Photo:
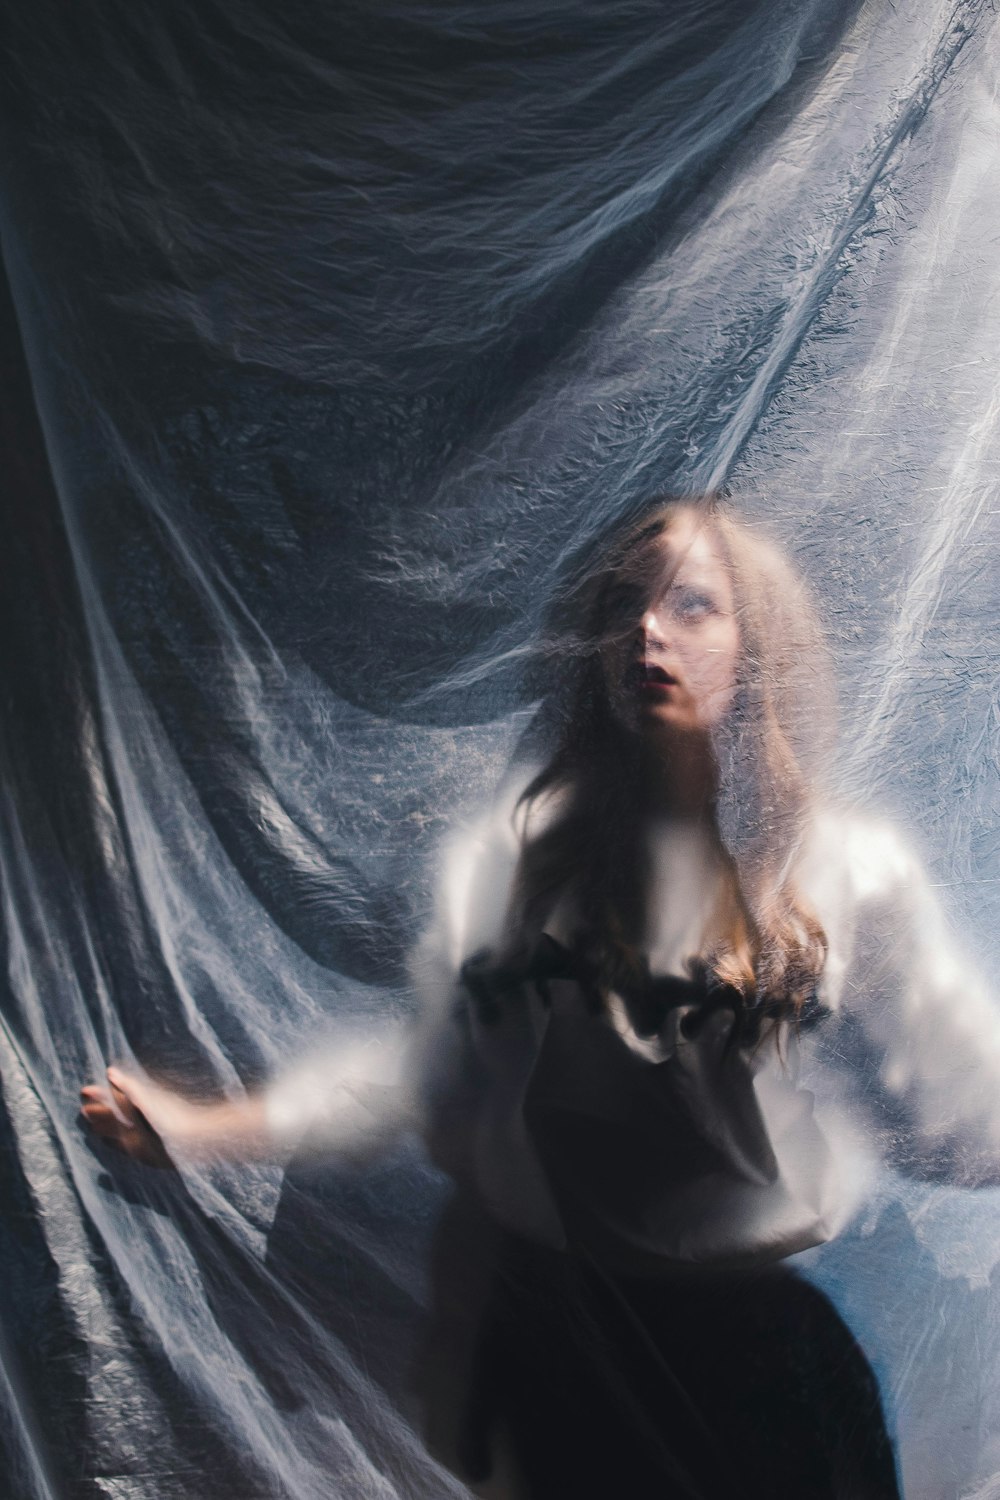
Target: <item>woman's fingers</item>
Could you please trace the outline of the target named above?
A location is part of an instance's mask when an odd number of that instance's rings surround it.
[[[115,1104],[119,1106],[128,1117],[138,1111],[143,1114],[147,1113],[146,1107],[155,1099],[157,1094],[163,1092],[115,1066],[107,1068],[107,1076]]]
[[[83,1103],[83,1113],[90,1127],[102,1136],[113,1139],[122,1131],[121,1121],[110,1106],[98,1100]]]
[[[81,1091],[82,1112],[88,1124],[100,1137],[135,1159],[150,1165],[164,1167],[173,1165],[160,1137],[147,1119],[140,1105],[141,1098],[147,1091],[139,1081],[113,1067],[108,1070],[109,1086],[87,1085]]]
[[[82,1112],[90,1124],[102,1134],[113,1134],[120,1130],[126,1122],[115,1108],[113,1098],[110,1090],[100,1085],[89,1085],[81,1089],[81,1098]]]

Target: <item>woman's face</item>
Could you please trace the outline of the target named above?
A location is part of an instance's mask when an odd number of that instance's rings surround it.
[[[635,620],[615,620],[599,656],[612,714],[625,729],[647,735],[707,733],[722,721],[734,700],[741,635],[735,614],[732,581],[710,527],[695,514],[682,512],[651,545],[655,550],[642,592],[623,590],[634,599]]]

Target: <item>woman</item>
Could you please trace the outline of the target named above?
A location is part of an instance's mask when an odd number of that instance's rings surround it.
[[[919,870],[890,832],[822,810],[813,789],[827,700],[823,653],[803,587],[784,559],[719,506],[666,503],[621,537],[563,603],[572,628],[558,633],[543,735],[556,749],[450,852],[437,918],[416,957],[426,1016],[407,1052],[394,1107],[369,1062],[352,1057],[307,1068],[246,1103],[201,1107],[112,1068],[110,1087],[83,1090],[90,1124],[134,1155],[157,1160],[165,1142],[238,1153],[275,1149],[310,1134],[319,1146],[377,1140],[416,1111],[433,1155],[459,1186],[438,1240],[434,1334],[419,1376],[433,1449],[461,1473],[484,1484],[501,1461],[513,1492],[535,1497],[749,1496],[888,1500],[899,1494],[875,1382],[864,1356],[827,1301],[781,1262],[836,1233],[856,1206],[867,1164],[845,1085],[829,1089],[841,1106],[817,1105],[810,1087],[848,1069],[866,1092],[865,1128],[920,1168],[947,1165],[966,1181],[996,1180],[1000,1024],[986,997],[955,968]]]

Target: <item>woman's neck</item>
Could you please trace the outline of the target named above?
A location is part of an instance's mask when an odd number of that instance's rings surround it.
[[[691,733],[643,739],[640,750],[638,799],[640,807],[645,816],[661,820],[709,825],[714,824],[717,789],[717,769],[714,753],[708,735]]]

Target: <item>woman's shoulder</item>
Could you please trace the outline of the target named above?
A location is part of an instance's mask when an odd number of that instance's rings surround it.
[[[833,804],[817,810],[804,840],[798,870],[798,886],[824,928],[829,950],[823,984],[826,1000],[835,1009],[841,995],[871,990],[872,970],[854,982],[847,982],[858,961],[875,965],[882,978],[911,967],[918,951],[938,965],[945,948],[946,926],[923,862],[913,844],[892,820],[873,812]]]
[[[518,767],[501,785],[492,801],[466,818],[447,835],[441,846],[432,917],[424,940],[437,946],[453,971],[473,952],[494,948],[500,939],[520,858],[526,843],[540,835],[557,817],[562,798],[556,793],[544,792],[527,798],[537,774],[537,767]]]
[[[894,966],[920,972],[922,990],[936,984],[944,994],[954,989],[958,974],[967,989],[973,982],[973,972],[961,955],[969,950],[969,935],[948,889],[958,884],[937,862],[929,863],[915,841],[890,820],[873,815],[830,812],[817,819],[807,875],[800,885],[833,937],[845,932],[853,940],[865,934],[868,959],[876,955],[886,972]]]
[[[521,767],[506,777],[489,803],[475,810],[452,829],[442,844],[441,866],[446,882],[465,887],[475,878],[489,880],[503,869],[516,864],[526,844],[551,825],[561,800],[557,794],[548,792],[531,795],[538,768]]]
[[[875,902],[890,900],[924,878],[922,863],[912,844],[893,821],[881,815],[846,805],[827,803],[814,811],[803,837],[798,864],[799,880],[806,889],[834,892],[855,902]]]

